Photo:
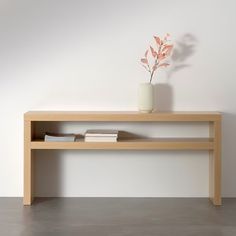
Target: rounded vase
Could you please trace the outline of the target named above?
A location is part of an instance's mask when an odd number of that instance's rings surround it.
[[[142,83],[139,85],[138,96],[138,107],[140,112],[145,113],[149,113],[153,111],[154,105],[154,86],[150,83]]]

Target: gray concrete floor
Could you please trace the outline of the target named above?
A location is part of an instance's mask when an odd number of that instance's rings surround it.
[[[36,236],[40,235],[51,236],[65,236],[69,235],[86,236],[173,236],[193,236],[197,235],[202,236],[236,236],[236,199],[224,199],[222,207],[215,207],[206,199],[180,198],[40,198],[35,201],[34,205],[27,207],[23,207],[21,198],[0,198],[0,236]]]

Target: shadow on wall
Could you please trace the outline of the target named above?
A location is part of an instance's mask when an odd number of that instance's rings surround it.
[[[180,70],[187,68],[191,66],[192,65],[188,63],[188,59],[195,53],[196,49],[197,40],[195,36],[193,34],[187,33],[186,33],[176,41],[173,52],[171,58],[171,65],[170,69],[167,73],[167,78],[170,79],[173,75],[175,73],[179,71]]]
[[[175,73],[183,69],[187,68],[191,66],[192,65],[188,63],[188,59],[195,53],[196,48],[197,40],[195,36],[189,33],[188,33],[186,34],[185,34],[176,41],[174,48],[173,53],[170,60],[171,65],[169,70],[167,72],[167,77],[168,81]],[[156,84],[154,87],[154,111],[172,111],[173,109],[173,89],[171,85],[167,82],[168,83]]]
[[[154,87],[154,111],[171,111],[173,108],[173,89],[171,85],[167,83],[161,83],[159,84],[155,84]]]

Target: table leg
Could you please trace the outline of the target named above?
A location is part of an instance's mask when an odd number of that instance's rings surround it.
[[[23,201],[24,205],[31,205],[33,200],[33,170],[32,155],[32,151],[30,147],[31,137],[32,132],[32,128],[31,121],[29,121],[25,120],[24,123],[24,194]]]
[[[221,120],[216,120],[218,121],[210,122],[210,137],[214,139],[214,149],[210,151],[209,170],[209,182],[210,198],[212,201],[214,205],[221,205]]]

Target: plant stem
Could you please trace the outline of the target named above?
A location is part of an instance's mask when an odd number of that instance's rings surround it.
[[[152,70],[152,72],[150,72],[151,76],[150,78],[150,82],[151,84],[155,71],[155,70]],[[158,58],[156,58],[155,63],[155,65],[159,66],[157,65],[159,65]]]
[[[150,81],[151,84],[153,77],[154,73],[154,69],[151,74]]]

